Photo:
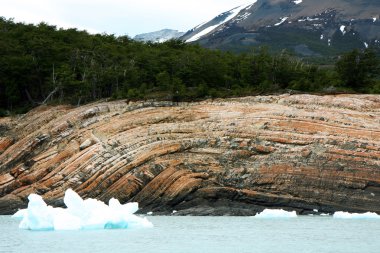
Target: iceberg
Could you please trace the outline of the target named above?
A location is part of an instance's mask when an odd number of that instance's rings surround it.
[[[296,218],[297,216],[296,211],[289,212],[281,209],[273,210],[275,209],[266,209],[260,213],[255,215],[254,218]]]
[[[357,213],[341,212],[335,212],[333,216],[333,218],[346,219],[380,219],[380,215],[377,214],[372,212],[360,213],[362,214]]]
[[[115,229],[138,228],[146,228],[153,227],[153,224],[145,218],[140,217],[134,214],[138,209],[138,203],[128,203],[123,205],[116,199],[112,198],[107,206],[104,202],[91,198],[84,200],[75,192],[71,188],[65,191],[64,202],[67,208],[54,208],[45,203],[41,196],[34,194],[30,194],[28,198],[29,201],[27,209],[22,209],[15,213],[12,217],[22,219],[18,228],[29,230],[77,230],[100,229]]]

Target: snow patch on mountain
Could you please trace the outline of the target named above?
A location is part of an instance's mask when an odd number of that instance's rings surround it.
[[[275,24],[274,25],[274,26],[278,26],[284,23],[289,17],[284,17],[280,19],[282,20],[281,21]]]
[[[228,16],[226,16],[226,18],[217,24],[212,26],[207,27],[197,33],[190,38],[185,41],[187,42],[191,42],[195,41],[199,39],[205,35],[208,34],[218,27],[226,23],[237,16],[243,9],[247,10],[255,3],[251,3],[248,5],[243,5],[235,8],[229,11],[228,12]],[[244,15],[246,14],[243,14],[242,18],[246,19],[249,15],[248,13],[245,17]],[[203,25],[200,25],[193,29],[194,30],[195,30]]]
[[[321,19],[319,18],[313,18],[307,17],[304,19],[299,19],[298,22],[313,21],[318,21]]]
[[[203,36],[209,33],[214,30],[214,29],[220,25],[221,24],[216,24],[218,25],[211,26],[206,28],[195,35],[186,41],[187,42],[191,42],[195,41],[199,39]]]
[[[237,23],[238,22],[242,21],[248,18],[252,13],[249,13],[248,12],[244,13],[244,14],[239,16],[235,19]]]
[[[344,36],[346,32],[345,27],[346,26],[342,25],[340,27],[340,31],[341,31]]]

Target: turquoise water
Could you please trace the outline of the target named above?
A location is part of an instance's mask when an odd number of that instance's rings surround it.
[[[100,252],[138,252],[147,253],[152,252],[157,253],[162,252],[169,253],[173,252],[186,253],[190,252],[221,253],[227,252],[238,253],[330,253],[380,253],[380,219],[355,220],[345,219],[334,219],[330,217],[302,217],[286,219],[257,219],[250,217],[148,217],[155,227],[151,229],[125,230],[69,231],[55,231],[38,232],[26,231],[18,229],[18,221],[13,219],[9,216],[0,216],[0,252],[26,252],[30,253],[39,252],[89,252],[93,253]]]

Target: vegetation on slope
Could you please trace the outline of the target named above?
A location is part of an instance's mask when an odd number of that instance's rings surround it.
[[[379,60],[374,51],[370,49],[363,51],[355,50],[344,55],[338,60],[335,67],[321,67],[317,65],[307,64],[285,52],[273,55],[265,48],[253,48],[249,52],[240,54],[211,50],[176,40],[172,40],[161,44],[136,42],[125,36],[118,37],[104,34],[91,35],[86,32],[73,29],[61,29],[42,23],[36,25],[18,23],[0,17],[0,115],[22,112],[39,104],[52,103],[71,103],[77,105],[104,98],[155,99],[171,99],[175,101],[203,99],[209,97],[239,96],[282,91],[288,89],[306,92],[347,91],[380,93],[380,84],[378,80]]]

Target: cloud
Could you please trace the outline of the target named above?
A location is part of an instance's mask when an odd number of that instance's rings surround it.
[[[158,1],[150,0],[43,0],[2,0],[0,12],[0,16],[8,18],[14,17],[16,21],[24,21],[28,23],[38,23],[42,21],[65,28],[74,27],[81,29],[86,29],[91,32],[105,32],[111,34],[135,36],[135,34],[153,31],[165,28],[170,28],[185,31],[204,21],[208,20],[220,13],[242,4],[246,4],[250,2],[249,0],[238,0],[234,1],[228,0],[160,0]]]

